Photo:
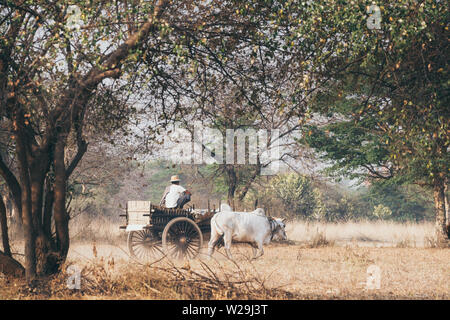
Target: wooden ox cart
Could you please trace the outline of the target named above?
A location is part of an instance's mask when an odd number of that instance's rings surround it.
[[[142,261],[148,261],[161,256],[168,256],[172,258],[187,258],[191,259],[196,257],[203,245],[204,238],[204,234],[210,233],[210,221],[216,210],[195,210],[194,208],[184,209],[170,209],[153,204],[149,201],[127,201],[125,213],[120,215],[126,218],[126,225],[119,228],[125,229],[128,234],[127,244],[131,256]]]

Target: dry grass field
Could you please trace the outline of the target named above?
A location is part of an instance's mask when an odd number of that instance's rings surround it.
[[[274,243],[265,247],[265,254],[257,260],[251,260],[251,249],[244,245],[237,245],[232,248],[235,260],[231,261],[224,256],[223,249],[215,252],[212,259],[207,259],[204,252],[196,259],[191,261],[171,261],[166,259],[153,263],[141,264],[128,257],[124,232],[118,231],[117,226],[97,222],[85,225],[79,221],[80,228],[84,228],[84,235],[92,235],[87,239],[75,234],[82,229],[72,228],[73,240],[66,266],[75,265],[81,275],[81,290],[67,289],[67,283],[72,269],[65,270],[56,277],[44,280],[35,290],[26,289],[20,281],[0,278],[0,299],[231,299],[235,298],[252,299],[450,299],[450,250],[433,248],[432,237],[433,224],[399,224],[384,222],[375,223],[309,224],[299,222],[288,224],[287,231],[289,241],[285,243]],[[379,270],[379,288],[370,285],[370,271],[373,266]],[[92,234],[89,228],[97,229]]]

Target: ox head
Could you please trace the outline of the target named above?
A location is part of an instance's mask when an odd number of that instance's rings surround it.
[[[274,228],[272,240],[287,240],[287,236],[285,230],[285,222],[284,224],[285,219],[278,218],[274,218],[274,222],[276,223],[275,230]]]

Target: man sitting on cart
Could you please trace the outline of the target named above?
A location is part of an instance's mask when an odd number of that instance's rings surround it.
[[[178,175],[173,175],[170,180],[171,184],[165,189],[164,193],[160,202],[160,206],[164,206],[167,208],[183,208],[183,206],[191,200],[191,193],[179,184],[180,182]]]

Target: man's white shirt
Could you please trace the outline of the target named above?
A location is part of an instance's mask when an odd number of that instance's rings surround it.
[[[165,204],[166,208],[174,208],[177,206],[177,202],[180,197],[186,189],[183,187],[182,186],[173,184],[173,185],[170,186],[170,189],[166,196],[165,200]]]

